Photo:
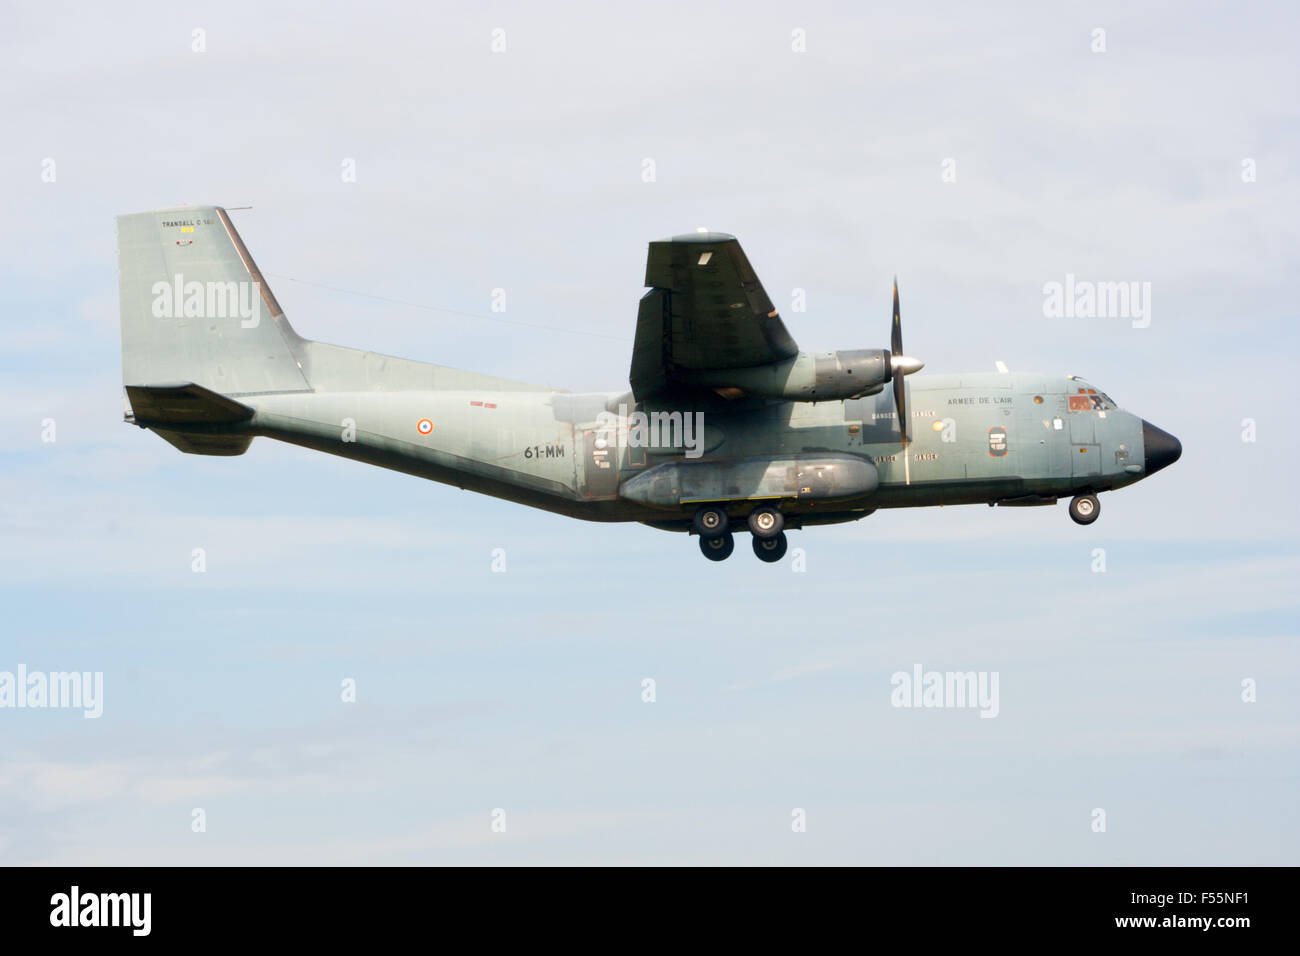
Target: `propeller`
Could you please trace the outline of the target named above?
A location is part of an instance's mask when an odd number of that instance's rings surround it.
[[[899,296],[896,276],[893,287],[893,302],[890,367],[893,379],[893,388],[901,438],[905,446],[910,440],[910,421],[906,407],[906,394],[904,377],[917,371],[924,366],[924,362],[903,353]]]

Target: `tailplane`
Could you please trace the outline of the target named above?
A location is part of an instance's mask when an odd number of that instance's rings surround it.
[[[254,414],[253,408],[194,383],[166,386],[126,386],[126,394],[129,405],[128,422],[154,431],[184,453],[227,456],[244,454],[253,436],[230,428],[251,420]]]

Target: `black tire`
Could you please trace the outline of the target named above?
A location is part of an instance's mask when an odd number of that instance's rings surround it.
[[[693,527],[697,534],[704,538],[721,536],[727,533],[729,524],[728,516],[723,508],[715,505],[705,505],[698,509],[693,520]]]
[[[734,538],[730,533],[707,537],[699,536],[699,546],[702,554],[711,561],[722,561],[728,558],[734,550]]]
[[[754,537],[766,539],[774,538],[783,532],[784,524],[784,517],[778,509],[770,507],[760,507],[751,512],[747,520],[749,529]]]
[[[788,541],[784,532],[778,532],[776,536],[764,538],[756,536],[752,536],[752,545],[755,555],[764,562],[775,563],[783,559],[788,549]]]
[[[1069,514],[1072,520],[1081,525],[1088,525],[1094,522],[1100,515],[1100,504],[1098,498],[1093,494],[1077,496],[1072,499],[1068,506]]]

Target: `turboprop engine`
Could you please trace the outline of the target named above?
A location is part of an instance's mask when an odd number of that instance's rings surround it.
[[[881,391],[896,373],[909,374],[922,366],[921,361],[881,349],[815,353],[802,352],[782,362],[757,367],[698,372],[678,371],[681,380],[704,387],[735,388],[749,395],[796,401],[832,401],[858,398]]]
[[[890,349],[869,349],[815,353],[801,352],[782,361],[749,367],[696,370],[685,368],[676,369],[674,375],[680,382],[714,390],[728,398],[747,396],[806,402],[850,400],[877,393],[892,381],[900,422],[904,423],[904,440],[908,438],[903,378],[924,367],[922,360],[903,354],[898,289],[895,280],[893,292],[893,310]]]

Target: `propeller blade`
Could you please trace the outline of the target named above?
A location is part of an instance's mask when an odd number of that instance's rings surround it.
[[[893,372],[893,390],[901,440],[906,445],[910,438],[910,422],[907,414],[905,392],[905,375],[917,370],[921,364],[917,360],[908,358],[903,355],[901,324],[901,317],[897,279],[895,275],[893,286],[893,302],[891,340],[891,355],[904,360],[897,362],[891,361],[891,368]]]
[[[910,421],[907,413],[905,393],[905,375],[901,370],[895,372],[893,379],[893,388],[901,439],[905,445],[910,441]]]
[[[891,351],[894,356],[903,354],[899,297],[897,281],[895,276],[893,287],[893,305],[891,339]]]

